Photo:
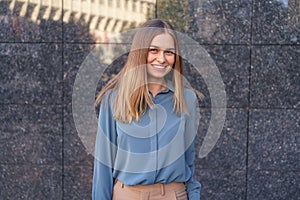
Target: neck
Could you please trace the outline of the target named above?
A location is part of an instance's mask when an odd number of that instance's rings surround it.
[[[164,79],[163,81],[157,82],[148,82],[148,88],[151,93],[152,93],[153,97],[154,97],[161,91],[165,89],[166,89],[166,83]]]

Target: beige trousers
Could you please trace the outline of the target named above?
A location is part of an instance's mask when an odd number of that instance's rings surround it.
[[[112,200],[187,200],[186,188],[184,183],[175,183],[175,182],[167,184],[163,184],[159,183],[152,185],[144,185],[130,186],[126,186],[121,182],[118,179],[114,186],[113,192],[113,196]]]

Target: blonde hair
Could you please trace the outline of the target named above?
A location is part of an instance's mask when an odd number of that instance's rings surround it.
[[[174,88],[174,103],[173,107],[177,114],[184,112],[188,115],[188,111],[184,95],[183,70],[182,58],[180,56],[177,39],[173,27],[168,23],[159,19],[156,19],[145,22],[140,29],[138,29],[133,39],[131,47],[126,63],[120,72],[112,79],[108,83],[100,92],[97,97],[95,104],[99,105],[105,93],[109,90],[113,91],[116,88],[117,93],[113,108],[114,118],[126,123],[130,123],[134,120],[139,120],[141,116],[146,110],[147,106],[153,106],[153,103],[148,91],[146,66],[147,62],[148,49],[154,37],[161,34],[166,33],[173,37],[175,45],[175,61],[172,72],[167,75],[172,77],[172,81]]]

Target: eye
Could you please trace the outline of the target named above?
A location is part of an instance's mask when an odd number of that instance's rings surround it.
[[[154,48],[151,48],[150,47],[149,52],[154,53],[158,53],[158,49]]]
[[[170,50],[166,50],[165,53],[166,55],[170,56],[176,54],[174,52]]]

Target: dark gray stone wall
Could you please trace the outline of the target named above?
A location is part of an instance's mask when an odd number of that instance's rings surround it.
[[[174,23],[177,29],[193,38],[209,53],[218,67],[225,85],[227,97],[226,120],[221,136],[213,150],[204,158],[196,158],[195,176],[202,184],[201,199],[252,200],[261,199],[300,200],[300,194],[300,36],[300,4],[298,0],[271,0],[267,1],[253,0],[173,0],[171,4],[161,0],[157,0],[155,13],[156,17],[166,19]],[[9,10],[10,0],[0,0],[0,7],[0,199],[91,199],[91,188],[93,171],[93,156],[89,155],[77,133],[72,116],[72,90],[76,74],[81,64],[94,45],[87,26],[78,22],[63,23],[63,21],[41,20],[40,24],[32,23],[28,17],[18,17],[22,4],[17,4],[14,11]],[[201,77],[195,77],[192,70],[187,66],[187,76],[195,88],[203,92],[206,98],[199,102],[201,119],[196,142],[197,150],[201,146],[211,116],[211,105],[207,88]]]

